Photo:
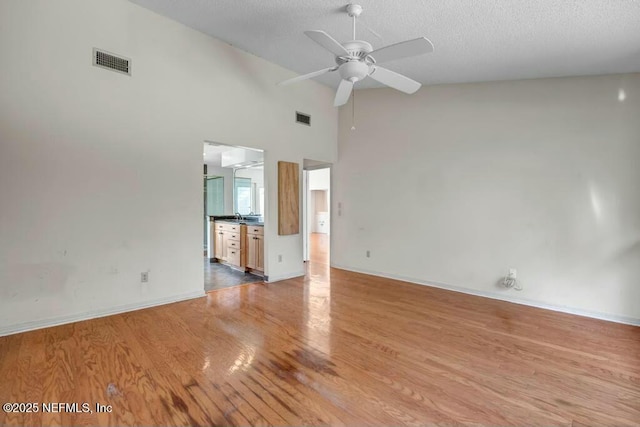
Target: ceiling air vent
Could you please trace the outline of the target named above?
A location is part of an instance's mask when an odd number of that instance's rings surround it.
[[[310,126],[311,117],[310,115],[298,112],[296,112],[296,123],[304,124],[305,125]]]
[[[131,75],[131,60],[127,58],[120,56],[95,48],[93,50],[93,65],[99,67],[129,75]]]

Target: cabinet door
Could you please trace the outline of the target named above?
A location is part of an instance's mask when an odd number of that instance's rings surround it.
[[[221,259],[225,261],[229,260],[228,259],[228,251],[227,246],[228,248],[229,237],[230,233],[227,231],[222,231],[222,235],[221,249],[222,255]]]
[[[255,269],[260,271],[264,271],[264,237],[260,235],[255,235],[256,239],[255,241],[254,239],[256,251],[256,265]]]
[[[217,228],[214,232],[215,239],[214,244],[214,257],[218,259],[223,259],[224,257],[224,243],[223,238],[224,232],[218,229]]]
[[[241,263],[241,251],[242,250],[231,247],[230,246],[227,250],[227,259],[226,259],[229,264],[239,267]]]
[[[256,236],[252,234],[246,234],[246,265],[248,268],[255,269],[256,267],[257,256],[256,247]]]

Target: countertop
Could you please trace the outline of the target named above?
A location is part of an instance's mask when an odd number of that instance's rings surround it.
[[[210,217],[211,220],[217,222],[222,222],[227,223],[244,225],[253,226],[264,226],[264,222],[245,220],[240,220],[233,218],[220,218]]]

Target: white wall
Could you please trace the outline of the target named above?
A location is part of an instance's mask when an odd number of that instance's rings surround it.
[[[265,149],[265,181],[269,199],[266,232],[266,273],[273,279],[303,274],[301,235],[277,236],[277,160],[302,162],[305,157],[332,162],[336,157],[337,114],[332,105],[333,91],[312,81],[286,88],[276,87],[276,82],[294,76],[290,72],[124,0],[7,0],[0,2],[0,50],[4,66],[0,78],[0,302],[0,334],[95,315],[199,295],[203,292],[202,247],[202,143],[207,140]],[[92,67],[90,60],[93,46],[132,58],[132,77]],[[295,125],[293,118],[296,110],[308,111],[313,117],[313,127]],[[150,271],[150,283],[140,284],[141,271]]]
[[[470,292],[625,321],[640,321],[640,74],[595,77],[567,78],[426,87],[410,97],[387,88],[359,91],[356,109],[357,130],[351,131],[351,105],[340,110],[339,160],[334,169],[332,257],[333,265],[421,282],[454,287]],[[510,267],[517,268],[524,291],[503,290],[496,284]],[[342,202],[342,216],[337,215],[337,204]],[[371,250],[371,258],[365,258],[365,250]]]

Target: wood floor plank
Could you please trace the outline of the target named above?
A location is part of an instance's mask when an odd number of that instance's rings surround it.
[[[0,404],[17,402],[21,397],[19,391],[21,388],[29,385],[29,383],[22,385],[20,379],[17,374],[17,368],[19,364],[19,354],[24,338],[28,337],[29,333],[24,333],[0,338],[0,348],[4,349],[2,352],[2,359],[0,359]],[[17,414],[0,410],[0,425],[15,425],[19,423],[16,420]]]
[[[640,425],[640,328],[565,314],[330,268],[326,259],[328,238],[315,234],[312,239],[314,250],[305,277],[269,284],[253,284],[209,292],[208,297],[0,338],[0,402],[71,402],[112,405],[112,412],[0,413],[0,425],[470,425],[624,425]]]

